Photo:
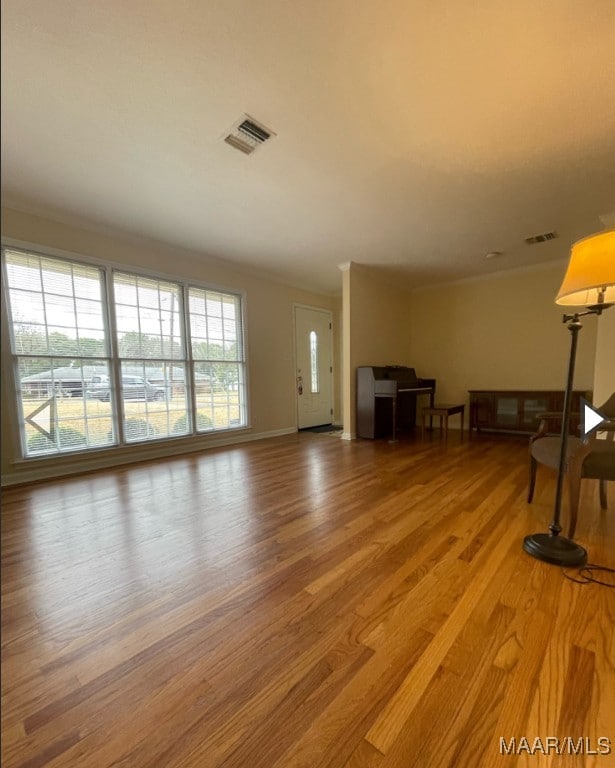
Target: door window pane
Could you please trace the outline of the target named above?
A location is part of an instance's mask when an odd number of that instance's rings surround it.
[[[318,338],[315,331],[311,331],[309,335],[310,359],[310,385],[312,394],[317,394],[319,391],[319,380],[318,357]]]

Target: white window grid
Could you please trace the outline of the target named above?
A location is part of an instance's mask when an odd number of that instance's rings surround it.
[[[52,455],[66,451],[93,449],[169,437],[175,437],[247,426],[246,385],[241,295],[197,285],[188,285],[158,276],[139,274],[59,256],[51,256],[13,248],[3,249],[6,274],[25,264],[29,280],[5,279],[19,416],[24,456]],[[48,365],[50,374],[46,393],[51,404],[49,416],[55,425],[55,444],[29,450],[26,435],[27,411],[24,407],[24,360]],[[153,336],[160,342],[152,348],[120,349],[121,325],[118,320],[129,305],[120,295],[125,284],[137,289],[134,313],[136,334]],[[153,366],[165,371],[165,381],[154,383],[155,397],[139,397],[140,403],[132,402],[135,374],[146,382]],[[14,330],[23,323],[14,311],[17,295],[30,307],[29,318],[34,346],[25,350],[22,336]],[[206,336],[201,337],[188,308],[188,294],[206,296]],[[59,416],[69,383],[58,374],[67,360],[79,384],[74,384],[73,394],[81,406]],[[90,381],[108,381],[110,411],[99,414],[90,398]],[[224,354],[192,355],[191,329],[195,331],[195,340],[206,341],[208,353],[220,346]],[[216,385],[210,388],[199,386],[199,372],[208,365]],[[71,442],[70,425],[80,426],[83,438],[80,443]],[[181,398],[170,405],[169,391],[175,399],[180,389]]]

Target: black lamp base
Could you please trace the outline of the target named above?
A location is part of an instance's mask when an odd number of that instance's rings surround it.
[[[584,566],[587,562],[587,551],[574,541],[548,533],[538,533],[524,537],[523,549],[532,556],[542,561],[563,566]]]

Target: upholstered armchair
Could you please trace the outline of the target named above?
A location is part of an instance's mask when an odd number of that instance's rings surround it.
[[[565,467],[569,496],[569,523],[568,538],[573,540],[576,527],[581,484],[582,479],[598,479],[600,484],[600,503],[602,510],[607,508],[606,481],[615,481],[615,392],[599,410],[609,419],[597,431],[582,439],[574,435],[568,435]],[[528,503],[532,502],[535,487],[537,464],[543,464],[557,470],[559,465],[561,437],[552,433],[555,426],[560,431],[562,414],[547,413],[542,415],[538,432],[530,438],[529,455],[529,474]]]

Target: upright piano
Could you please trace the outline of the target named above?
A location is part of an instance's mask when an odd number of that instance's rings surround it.
[[[395,441],[397,430],[416,426],[416,404],[417,396],[425,394],[430,396],[429,405],[433,408],[436,384],[435,379],[417,377],[414,368],[399,366],[359,366],[357,370],[357,436],[365,438],[374,438],[388,436]]]

